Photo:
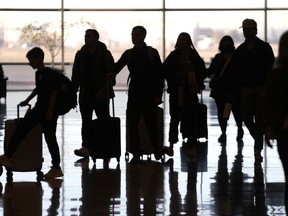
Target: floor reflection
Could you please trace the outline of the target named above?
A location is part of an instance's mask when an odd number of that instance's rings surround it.
[[[209,117],[208,121],[209,129],[209,140],[202,141],[197,144],[197,160],[190,160],[187,156],[187,147],[185,142],[180,142],[175,145],[173,158],[165,157],[164,163],[155,161],[153,157],[144,157],[141,164],[130,164],[125,161],[125,107],[122,103],[127,95],[123,92],[116,96],[116,116],[121,117],[121,130],[122,154],[119,164],[115,158],[108,163],[98,158],[95,163],[90,159],[80,159],[73,155],[73,150],[79,147],[81,140],[80,132],[81,124],[80,114],[75,111],[64,116],[59,122],[57,135],[61,146],[62,163],[64,178],[46,181],[36,181],[35,172],[14,172],[13,181],[7,181],[5,169],[0,178],[1,187],[0,202],[0,215],[63,215],[80,216],[109,215],[149,215],[176,215],[239,216],[254,215],[258,216],[267,215],[285,215],[283,196],[284,196],[284,176],[276,148],[263,150],[264,162],[255,164],[253,153],[253,142],[246,129],[243,143],[237,143],[235,139],[237,131],[234,121],[229,122],[227,134],[227,143],[220,145],[217,140],[220,130],[217,125],[215,106],[208,97],[203,97],[208,105]],[[16,109],[15,105],[19,98],[25,98],[24,93],[10,92],[6,104],[0,103],[0,140],[3,144],[4,120],[16,117]],[[45,142],[43,148],[43,172],[49,169],[51,160]],[[168,122],[168,114],[167,111],[164,115],[164,122]],[[167,141],[167,126],[164,130]]]

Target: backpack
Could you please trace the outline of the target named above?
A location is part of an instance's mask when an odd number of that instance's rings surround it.
[[[72,83],[69,78],[62,73],[55,71],[55,77],[58,83],[57,84],[57,98],[55,106],[55,110],[56,114],[61,115],[63,115],[69,112],[71,109],[76,108],[77,104],[77,93],[74,91],[73,90]]]

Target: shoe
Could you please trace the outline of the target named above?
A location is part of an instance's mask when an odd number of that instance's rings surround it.
[[[82,147],[82,148],[74,150],[74,154],[77,156],[84,157],[89,157],[89,152],[88,148],[84,147]]]
[[[52,189],[58,189],[62,187],[63,180],[61,179],[44,179],[43,181],[47,182],[49,187]]]
[[[0,156],[0,164],[3,166],[10,168],[13,167],[11,165],[11,161],[7,156],[3,154],[3,155]]]
[[[221,143],[225,143],[227,138],[226,134],[221,134],[219,138],[218,137],[218,142]]]
[[[263,157],[261,155],[261,151],[259,150],[255,150],[254,153],[255,160],[261,162],[263,161]]]
[[[241,128],[239,128],[237,132],[237,136],[236,139],[238,142],[242,141],[244,134],[244,130]]]
[[[63,172],[62,172],[61,168],[58,168],[52,167],[44,176],[45,179],[51,179],[59,177],[62,177],[63,176]]]
[[[171,157],[175,154],[174,153],[173,147],[169,147],[165,146],[163,148],[163,153],[166,154]]]

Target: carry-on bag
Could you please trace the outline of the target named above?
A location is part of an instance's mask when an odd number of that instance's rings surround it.
[[[151,143],[148,132],[143,115],[141,112],[141,114],[139,124],[140,145],[142,159],[143,155],[147,155],[148,159],[151,159],[151,154],[154,154],[154,148]],[[156,121],[158,132],[158,144],[161,149],[163,148],[164,138],[164,127],[163,112],[163,108],[159,107],[157,107]],[[126,120],[126,149],[125,158],[126,162],[129,161],[129,153],[131,153],[130,148],[130,134],[127,119]]]
[[[27,172],[32,171],[36,171],[38,177],[42,177],[43,173],[41,171],[43,162],[42,147],[42,129],[40,124],[33,128],[21,142],[19,146],[15,152],[12,156],[11,161],[11,168],[7,168],[7,176],[12,178],[12,171]],[[23,118],[20,118],[20,105],[17,105],[17,119],[9,119],[5,121],[5,130],[4,145],[4,149],[6,149],[13,134],[18,124]],[[29,112],[31,105],[28,105],[29,107],[27,112]]]
[[[94,163],[96,162],[96,159],[102,159],[105,161],[109,160],[112,158],[116,158],[118,163],[120,162],[121,150],[121,122],[119,117],[115,117],[114,99],[112,96],[112,107],[113,113],[112,117],[110,117],[99,119],[94,119],[88,127],[89,133],[89,140],[88,147],[90,155]],[[106,102],[109,103],[109,98]]]

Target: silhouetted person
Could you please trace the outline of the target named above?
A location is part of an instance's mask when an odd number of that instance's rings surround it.
[[[278,57],[275,63],[275,67],[269,74],[267,81],[265,99],[265,121],[266,127],[265,134],[265,138],[269,146],[272,147],[272,146],[268,140],[277,138],[277,145],[279,156],[283,166],[285,177],[285,205],[286,213],[288,213],[288,153],[287,155],[288,147],[288,30],[280,37],[279,46]]]
[[[94,29],[87,29],[85,33],[85,45],[76,53],[72,71],[72,83],[76,92],[79,90],[79,103],[82,122],[82,127],[81,131],[82,137],[82,147],[74,151],[75,155],[82,157],[89,157],[88,143],[89,131],[86,127],[92,122],[93,110],[98,118],[105,118],[109,116],[109,103],[107,100],[113,96],[112,86],[109,90],[109,95],[107,92],[107,82],[106,78],[114,63],[114,60],[110,52],[107,48],[105,44],[99,41],[99,33]],[[101,131],[95,131],[95,133],[101,133]]]
[[[163,64],[163,72],[168,85],[169,103],[170,118],[169,131],[169,140],[170,145],[164,147],[164,153],[170,156],[173,156],[173,145],[178,142],[178,131],[180,120],[183,125],[183,134],[188,138],[187,142],[191,148],[190,151],[191,156],[195,156],[196,152],[197,134],[198,96],[199,90],[203,88],[203,81],[206,76],[206,68],[204,62],[194,47],[190,36],[187,32],[181,32],[178,37],[175,46],[175,50],[168,55]]]
[[[146,45],[144,41],[146,36],[146,29],[142,26],[135,26],[132,30],[131,36],[134,47],[125,51],[120,58],[115,64],[113,70],[112,69],[113,74],[118,74],[127,64],[129,71],[129,83],[127,109],[127,121],[130,139],[130,151],[133,155],[131,162],[139,162],[141,154],[139,132],[138,128],[141,112],[143,115],[144,119],[152,145],[154,148],[154,155],[156,160],[161,159],[162,153],[162,147],[159,146],[158,141],[156,119],[157,109],[158,105],[162,103],[162,97],[164,85],[164,80],[161,68],[162,63],[158,52],[156,49]]]
[[[53,73],[52,69],[44,66],[44,53],[41,48],[35,47],[29,51],[26,55],[27,58],[31,67],[36,70],[35,74],[36,86],[30,95],[18,105],[25,106],[37,95],[37,100],[33,109],[26,114],[23,120],[19,122],[11,138],[4,155],[0,155],[0,164],[12,169],[10,159],[22,141],[33,128],[40,123],[42,128],[47,145],[52,158],[52,168],[43,176],[46,178],[54,178],[63,176],[63,173],[60,167],[60,154],[56,134],[58,115],[55,111],[55,107],[58,93],[59,83],[56,79],[55,74],[56,72]],[[42,143],[38,144],[42,146]]]
[[[217,108],[217,115],[220,128],[222,133],[218,139],[219,142],[222,143],[226,142],[227,134],[226,136],[227,122],[228,120],[223,118],[223,115],[226,102],[232,102],[232,112],[234,116],[236,124],[238,128],[237,133],[237,141],[241,141],[243,137],[244,132],[242,127],[242,123],[240,101],[240,92],[238,91],[234,93],[238,95],[235,96],[233,101],[229,101],[229,91],[228,86],[231,81],[231,77],[229,73],[229,63],[232,56],[235,50],[234,42],[231,36],[227,35],[223,36],[219,43],[219,50],[220,52],[215,55],[208,69],[208,75],[213,75],[217,82],[215,86],[211,86],[211,90],[210,95],[215,101]]]
[[[268,72],[271,70],[275,59],[271,46],[257,37],[257,23],[252,19],[245,19],[242,23],[243,34],[245,38],[245,41],[237,47],[232,58],[232,72],[234,81],[229,83],[236,89],[240,88],[241,94],[241,113],[243,121],[245,124],[254,140],[254,152],[255,160],[262,161],[261,152],[263,148],[263,137],[264,133],[263,114],[263,108],[264,88]],[[233,97],[238,96],[235,93]]]

